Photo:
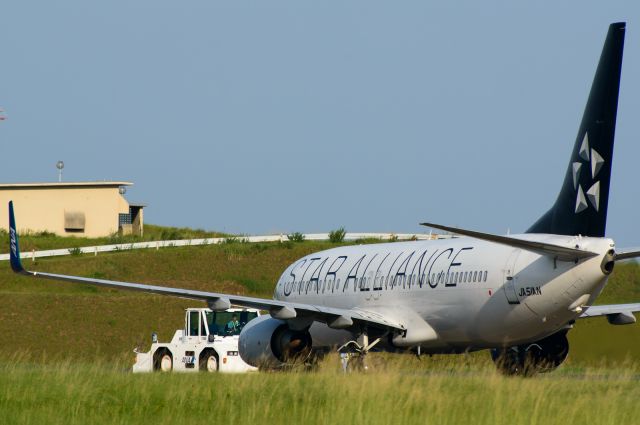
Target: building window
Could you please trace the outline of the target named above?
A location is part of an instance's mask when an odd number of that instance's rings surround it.
[[[128,225],[132,224],[132,218],[130,213],[122,214],[121,212],[119,215],[119,226]]]
[[[84,212],[76,211],[64,211],[64,227],[66,232],[84,232],[85,228],[85,221],[86,221]]]

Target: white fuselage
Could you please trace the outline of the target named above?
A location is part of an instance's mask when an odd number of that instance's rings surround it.
[[[288,267],[279,279],[274,295],[276,300],[371,311],[397,312],[398,318],[409,318],[407,324],[410,329],[412,314],[421,317],[437,334],[437,341],[429,341],[425,348],[433,352],[466,350],[513,345],[537,340],[558,331],[580,315],[580,307],[591,305],[606,284],[608,276],[600,269],[603,258],[614,246],[611,239],[566,236],[523,234],[510,237],[539,241],[597,252],[598,256],[576,262],[556,261],[551,257],[508,246],[465,237],[438,240],[373,244],[335,248],[305,256]]]

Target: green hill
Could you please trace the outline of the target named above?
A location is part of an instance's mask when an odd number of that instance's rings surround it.
[[[69,236],[63,237],[47,232],[39,232],[33,233],[29,232],[20,234],[20,244],[23,252],[28,252],[34,250],[43,250],[69,248],[102,245],[129,243],[148,241],[164,240],[197,239],[226,237],[230,235],[214,231],[206,231],[201,229],[181,228],[144,224],[144,236],[141,237],[133,235],[121,236],[116,233],[106,237],[94,238],[88,238],[80,236]],[[9,238],[6,230],[0,228],[0,252],[5,253],[9,252]]]
[[[6,339],[0,347],[0,356],[7,359],[17,354],[50,358],[119,358],[130,356],[134,347],[148,348],[151,331],[158,331],[161,340],[169,340],[176,328],[182,327],[184,307],[202,305],[194,301],[66,283],[27,279],[11,273],[8,262],[1,262],[0,267],[0,332]],[[285,267],[296,259],[309,253],[334,246],[330,242],[274,243],[251,244],[236,242],[205,246],[126,251],[97,255],[78,255],[40,259],[35,262],[27,260],[26,265],[31,269],[67,274],[75,274],[100,278],[173,286],[212,291],[270,297],[275,283]],[[597,363],[603,360],[617,361],[632,356],[638,350],[640,333],[640,326],[611,326],[603,319],[580,320],[570,333],[572,361]],[[640,301],[640,269],[635,262],[618,264],[599,302],[603,303]]]

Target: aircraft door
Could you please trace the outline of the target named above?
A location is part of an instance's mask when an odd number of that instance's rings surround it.
[[[365,276],[363,276],[361,283],[361,291],[363,291],[366,300],[371,300],[373,295],[372,286],[373,280],[373,276],[374,272],[373,271],[369,271]]]
[[[504,280],[503,289],[506,297],[509,304],[520,304],[520,301],[517,295],[516,288],[515,264],[520,253],[520,249],[515,249],[509,257],[507,261],[504,271]]]
[[[380,297],[382,292],[382,285],[384,277],[382,272],[380,271],[376,271],[373,281],[372,288],[372,298],[377,301]]]

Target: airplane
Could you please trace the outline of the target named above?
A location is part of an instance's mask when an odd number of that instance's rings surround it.
[[[10,227],[10,262],[13,270],[25,276],[152,293],[203,301],[213,310],[224,310],[233,305],[265,310],[270,313],[248,323],[241,332],[239,346],[241,358],[252,366],[282,367],[311,361],[314,357],[337,347],[361,363],[371,350],[422,354],[455,353],[489,350],[498,370],[506,374],[528,375],[555,370],[566,358],[569,351],[567,332],[582,318],[604,316],[613,324],[635,324],[634,313],[640,311],[640,303],[593,306],[618,261],[639,257],[639,249],[617,250],[613,241],[605,233],[615,128],[625,29],[625,22],[610,25],[563,183],[554,205],[523,234],[498,235],[428,223],[420,224],[459,235],[448,239],[370,244],[338,247],[310,254],[288,266],[275,285],[273,299],[268,299],[24,270],[21,261],[13,204],[9,203]]]

